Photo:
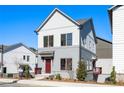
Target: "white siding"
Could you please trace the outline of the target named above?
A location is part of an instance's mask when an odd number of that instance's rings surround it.
[[[112,59],[98,59],[96,62],[96,67],[102,67],[102,74],[106,75],[110,75],[110,74],[112,70]]]
[[[72,33],[72,38],[73,42],[72,40],[72,45],[79,45],[79,31],[78,26],[77,26],[69,20],[60,14],[61,13],[56,12],[49,20],[39,32],[38,35],[38,48],[42,48],[43,46],[43,36],[52,35],[54,35],[54,47],[60,47],[61,45],[60,41],[61,39],[61,34],[66,33]]]
[[[35,62],[36,58],[35,60],[35,54],[33,53],[23,46],[20,47],[15,49],[8,52],[4,53],[4,66],[7,67],[7,73],[18,73],[17,69],[18,67],[18,65],[16,64],[21,63],[25,63],[29,64],[32,69],[33,73],[34,72]],[[23,60],[23,55],[24,55],[28,56],[26,55],[30,56],[30,58],[29,62]]]
[[[113,65],[115,66],[117,73],[124,73],[124,6],[121,7],[113,11]]]

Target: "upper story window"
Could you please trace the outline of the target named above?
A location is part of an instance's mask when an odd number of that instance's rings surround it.
[[[23,56],[23,60],[27,59],[26,58],[24,54]]]
[[[61,34],[61,46],[71,46],[72,44],[72,33],[69,33],[65,34]]]
[[[51,36],[44,36],[44,47],[53,47],[53,35],[49,35]]]
[[[30,61],[30,56],[29,55],[25,56],[27,55],[23,55],[23,60],[24,60],[28,62]]]

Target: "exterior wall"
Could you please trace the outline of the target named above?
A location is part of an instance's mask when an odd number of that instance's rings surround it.
[[[101,67],[102,69],[102,73],[100,74],[106,75],[110,75],[110,74],[112,70],[112,59],[98,59],[96,62],[96,67]]]
[[[101,39],[97,38],[96,50],[96,54],[98,59],[112,59],[112,43]]]
[[[23,46],[20,47],[15,49],[8,52],[4,53],[4,59],[3,57],[4,63],[4,67],[7,67],[7,75],[8,73],[11,74],[18,73],[18,64],[24,64],[22,63],[26,64],[29,64],[32,69],[31,73],[32,72],[34,72],[35,64],[35,59],[36,61],[35,54],[33,53]],[[30,58],[29,62],[27,62],[23,60],[23,55],[27,55],[31,57]]]
[[[83,28],[80,33],[81,35],[81,45],[88,50],[93,53],[96,54],[96,45],[95,40],[92,29],[90,28],[92,28],[89,20],[86,24],[84,24]]]
[[[61,40],[60,42],[61,36],[61,34],[68,33],[72,33],[72,45],[79,45],[79,38],[78,40],[79,34],[79,30],[78,26],[77,26],[69,20],[60,14],[61,13],[56,12],[49,20],[44,26],[38,33],[38,48],[43,48],[43,36],[52,35],[54,35],[54,47],[60,47],[61,45]]]
[[[59,47],[55,48],[56,47],[52,48],[45,48],[39,49],[39,52],[44,51],[54,51],[55,52],[54,55],[54,59],[52,60],[52,64],[51,68],[52,66],[51,70],[52,74],[59,74],[57,73],[62,74],[60,75],[64,78],[76,78],[76,70],[79,60],[79,47],[77,46],[71,46],[69,47],[61,47],[57,48]],[[62,70],[60,68],[60,59],[62,58],[72,58],[72,71]],[[45,73],[45,60],[41,60],[41,57],[39,57],[38,63],[40,64],[38,64],[41,68],[42,66],[42,73]]]
[[[92,60],[93,62],[92,58],[96,58],[96,45],[95,40],[92,29],[90,28],[92,28],[89,20],[86,24],[84,24],[83,28],[80,32],[81,40],[81,47],[82,45],[81,50],[81,59],[85,61],[86,63],[86,67],[89,72],[88,73],[86,80],[93,80],[92,64]]]
[[[108,78],[109,77],[112,70],[112,62],[113,64],[112,57],[112,43],[108,41],[104,40],[100,38],[97,38],[96,51],[97,60],[96,63],[96,67],[98,67],[102,68],[102,73],[98,75],[98,77],[97,82],[102,83],[104,83],[106,78]]]
[[[84,64],[86,64],[86,68],[88,72],[87,75],[86,80],[93,80],[93,76],[92,65],[92,60],[93,62],[92,58],[96,58],[96,55],[88,50],[82,47],[81,50],[81,60],[85,60],[83,61],[87,63]]]
[[[96,57],[96,55],[95,54],[82,47],[81,52],[81,59],[85,61],[86,63],[87,70],[92,70],[92,62],[93,60],[91,59]]]
[[[114,10],[112,16],[113,14],[113,24],[112,22],[113,26],[112,28],[113,32],[113,66],[115,66],[116,71],[119,75],[119,73],[124,74],[124,6],[122,6]]]

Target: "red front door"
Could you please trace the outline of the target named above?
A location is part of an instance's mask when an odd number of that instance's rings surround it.
[[[51,73],[51,59],[46,59],[45,70],[46,73]]]

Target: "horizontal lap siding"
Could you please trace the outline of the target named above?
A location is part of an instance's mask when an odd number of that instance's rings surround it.
[[[124,73],[124,8],[120,8],[114,11],[113,12],[113,65],[117,67],[116,68],[117,73]]]

